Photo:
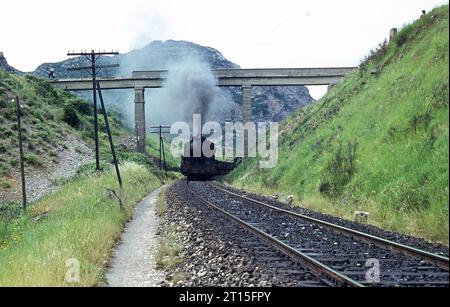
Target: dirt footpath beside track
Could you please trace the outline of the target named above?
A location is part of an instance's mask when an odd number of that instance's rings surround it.
[[[133,219],[126,227],[119,244],[114,251],[110,269],[107,274],[108,285],[112,287],[151,287],[158,286],[164,279],[164,273],[156,269],[155,256],[157,252],[159,242],[157,237],[159,221],[156,215],[155,209],[158,196],[163,188],[154,191],[141,201],[136,208]]]

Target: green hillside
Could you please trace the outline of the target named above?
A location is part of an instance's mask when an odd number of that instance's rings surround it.
[[[71,286],[65,280],[67,258],[76,257],[82,268],[80,286],[100,285],[104,282],[107,262],[125,224],[132,217],[134,208],[143,197],[161,185],[167,179],[148,156],[131,151],[120,143],[121,138],[131,138],[131,133],[124,129],[118,113],[110,111],[110,122],[118,154],[123,182],[123,189],[118,189],[115,173],[111,165],[111,156],[103,119],[100,119],[101,160],[102,170],[99,174],[95,172],[95,162],[80,167],[74,177],[56,182],[59,188],[29,205],[27,212],[23,213],[20,201],[20,181],[17,174],[19,161],[17,134],[16,107],[12,99],[19,95],[22,108],[27,180],[34,172],[49,173],[51,162],[61,162],[58,153],[81,141],[93,149],[93,113],[91,105],[72,94],[53,89],[46,80],[28,76],[22,77],[0,70],[0,286]],[[158,144],[154,137],[149,139],[147,150],[155,156]],[[11,194],[17,198],[2,198],[2,192]],[[167,150],[171,164],[176,163]],[[177,177],[172,172],[169,179]]]
[[[296,195],[296,204],[352,219],[354,210],[363,210],[371,213],[370,222],[381,227],[448,243],[449,229],[448,179],[449,137],[448,105],[449,101],[449,16],[448,5],[436,9],[414,23],[403,28],[392,42],[383,44],[371,53],[358,70],[337,86],[325,97],[316,103],[299,111],[284,122],[281,128],[279,164],[273,170],[259,170],[256,160],[250,160],[231,174],[226,180],[234,185],[272,194],[277,191]]]
[[[70,93],[60,90],[54,90],[46,80],[30,76],[22,77],[0,69],[0,191],[18,191],[21,187],[17,173],[19,169],[19,156],[17,130],[18,130],[16,105],[13,100],[18,96],[22,107],[22,120],[26,171],[39,170],[45,171],[49,165],[59,162],[60,158],[58,154],[62,151],[67,150],[70,140],[76,139],[84,141],[89,147],[94,148],[93,107],[87,102]],[[131,137],[132,133],[126,130],[121,122],[121,117],[119,113],[113,110],[108,110],[111,128],[118,155],[120,161],[132,161],[148,166],[153,172],[158,173],[155,163],[142,154],[131,152],[121,146],[121,139]],[[101,149],[101,157],[103,162],[108,163],[112,160],[103,117],[99,117]],[[155,135],[148,137],[148,153],[154,156],[159,156],[159,144]],[[167,157],[170,167],[174,168],[178,163],[167,148]],[[6,201],[0,197],[0,204]]]
[[[90,115],[91,110],[87,103],[61,91],[54,91],[47,82],[31,77],[22,77],[0,70],[0,174],[6,176],[10,171],[18,166],[17,116],[16,105],[13,100],[18,95],[22,108],[24,141],[26,156],[26,161],[29,166],[40,166],[51,160],[59,159],[56,153],[58,146],[62,146],[61,138],[69,133],[73,133],[75,128],[81,128],[88,124],[84,115]]]

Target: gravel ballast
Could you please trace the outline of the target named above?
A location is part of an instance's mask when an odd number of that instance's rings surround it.
[[[219,182],[213,182],[218,186],[229,190],[235,193],[252,198],[259,201],[284,209],[288,210],[314,218],[319,219],[345,227],[366,233],[389,240],[434,253],[448,257],[449,255],[449,247],[419,238],[384,230],[372,225],[366,225],[325,214],[300,207],[295,207],[293,208],[287,204],[266,196],[237,189]]]
[[[179,181],[169,188],[166,193],[168,208],[164,216],[164,227],[175,228],[179,234],[178,243],[182,248],[182,263],[176,268],[167,273],[167,277],[170,281],[174,275],[181,275],[185,277],[174,285],[179,286],[226,286],[230,287],[275,286],[293,287],[324,286],[324,284],[304,268],[242,228],[236,225],[194,198],[186,189],[184,181]],[[174,283],[167,283],[165,285],[170,286]]]

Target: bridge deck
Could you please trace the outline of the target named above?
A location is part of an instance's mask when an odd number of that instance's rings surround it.
[[[217,77],[219,87],[234,86],[280,86],[321,85],[327,85],[337,83],[356,68],[350,67],[337,67],[335,68],[295,68],[273,69],[243,69],[213,70],[213,74]],[[99,79],[102,89],[122,89],[145,88],[162,88],[168,76],[169,71],[135,71],[131,78],[105,78]],[[76,91],[92,89],[92,83],[91,79],[86,78],[84,79],[64,79],[51,82],[54,87],[59,88]]]

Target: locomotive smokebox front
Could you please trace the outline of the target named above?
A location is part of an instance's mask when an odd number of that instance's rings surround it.
[[[190,142],[185,144],[183,152],[183,158],[210,158],[215,159],[215,153],[216,151],[215,144],[207,139],[205,136],[195,136],[191,138]]]

